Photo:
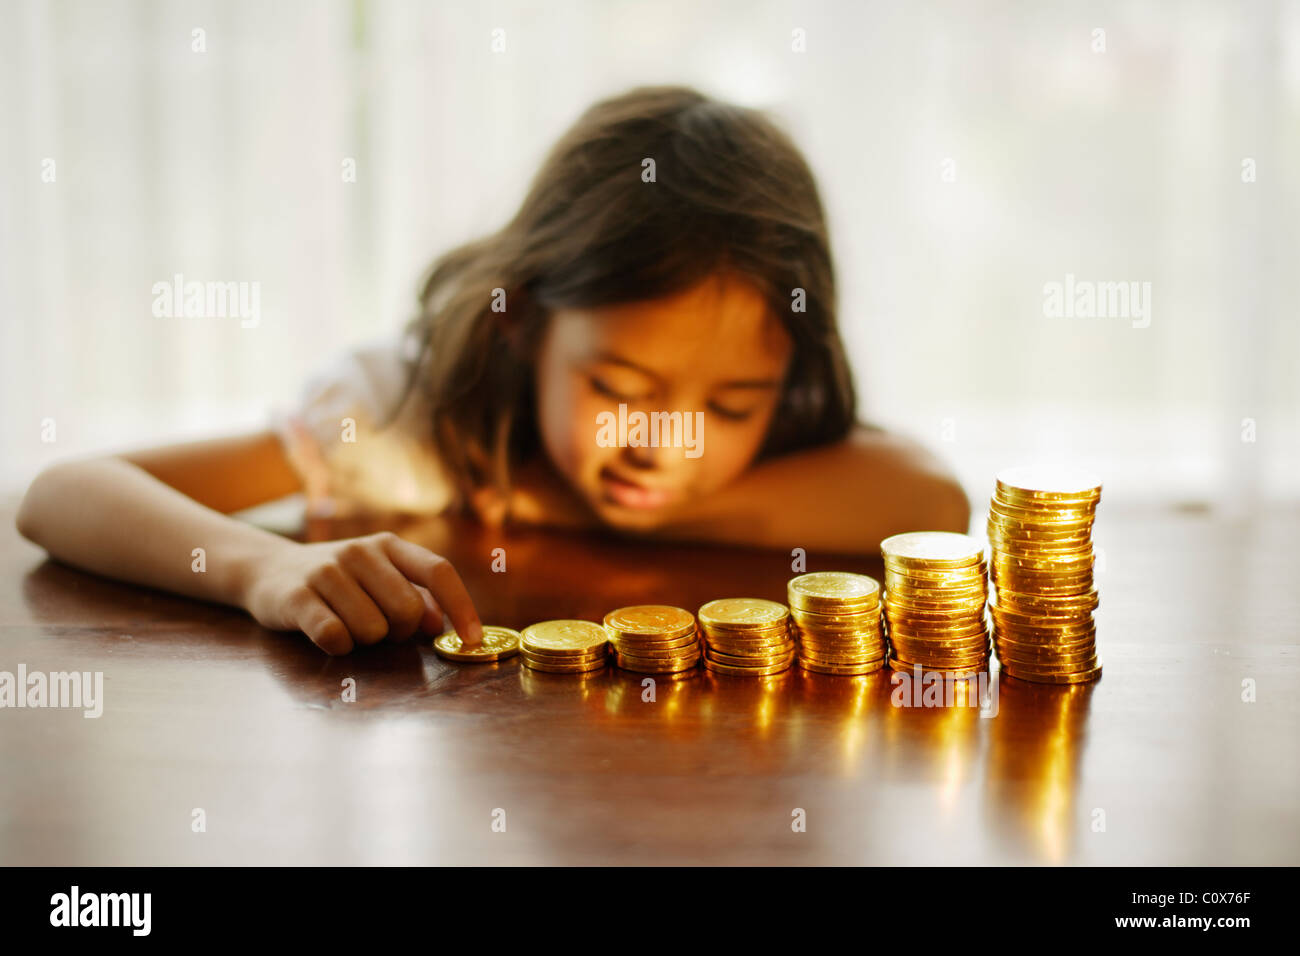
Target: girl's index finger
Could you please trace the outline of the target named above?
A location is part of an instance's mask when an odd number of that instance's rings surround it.
[[[482,624],[473,602],[458,573],[450,562],[427,549],[394,535],[388,542],[385,549],[394,564],[408,580],[427,588],[452,623],[454,629],[465,645],[473,647],[482,642]]]

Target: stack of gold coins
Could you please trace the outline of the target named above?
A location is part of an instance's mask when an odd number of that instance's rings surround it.
[[[878,581],[868,576],[846,572],[814,572],[792,578],[787,586],[792,632],[798,644],[798,658],[801,668],[816,673],[843,675],[861,675],[877,671],[884,667],[886,647],[881,625],[881,591]]]
[[[709,672],[733,676],[765,676],[779,673],[789,669],[795,658],[796,647],[788,632],[788,608],[781,603],[755,598],[729,598],[708,602],[699,609],[698,616],[705,644],[704,665]]]
[[[682,608],[664,605],[640,605],[621,608],[610,612],[604,617],[604,625],[615,650],[615,658],[619,667],[640,673],[675,674],[693,671],[701,657],[700,643],[694,615]]]
[[[920,669],[944,672],[955,679],[972,677],[988,669],[990,647],[985,612],[987,594],[987,570],[981,542],[967,535],[944,532],[915,532],[892,536],[881,543],[886,573],[885,612],[888,624],[891,667],[896,670]]]
[[[519,652],[520,646],[520,633],[510,628],[484,625],[482,629],[482,642],[471,648],[466,647],[454,629],[446,630],[434,640],[433,645],[435,651],[438,655],[450,660],[461,662],[491,662],[507,658]]]
[[[607,663],[608,634],[601,624],[583,620],[551,620],[527,626],[520,635],[519,646],[522,660],[526,666],[535,670],[553,673],[590,673],[605,668]]]
[[[990,507],[988,531],[992,554],[994,644],[1003,669],[1015,678],[1046,683],[1079,683],[1095,679],[1102,671],[1096,651],[1093,612],[1099,601],[1093,582],[1092,525],[1101,490],[1100,482],[1091,476],[1050,469],[1016,468],[999,473]]]

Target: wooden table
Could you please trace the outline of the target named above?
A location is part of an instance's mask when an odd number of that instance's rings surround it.
[[[366,648],[346,658],[329,659],[301,636],[267,632],[239,612],[107,581],[54,563],[16,534],[10,501],[0,531],[0,669],[103,671],[105,704],[98,720],[74,710],[0,709],[0,864],[529,864],[1300,863],[1300,664],[1296,638],[1300,612],[1300,511],[1284,509],[1235,520],[1204,512],[1102,506],[1095,537],[1105,553],[1098,639],[1106,670],[1096,685],[1064,688],[1001,680],[995,718],[968,707],[892,707],[889,670],[863,679],[793,674],[772,683],[707,676],[658,684],[655,702],[642,701],[642,676],[612,670],[590,680],[528,672],[515,659],[490,666],[443,662],[424,644]],[[538,532],[498,534],[437,518],[398,526],[400,532],[454,560],[487,622],[517,627],[556,616],[598,619],[615,606],[655,601],[694,609],[711,598],[745,595],[784,599],[789,553],[642,544]],[[810,554],[808,570],[845,569],[880,575],[879,558]],[[311,528],[311,537],[336,537],[376,530],[356,523]],[[507,572],[490,570],[496,547],[506,548]],[[204,810],[207,832],[192,832],[194,808]],[[356,681],[356,703],[341,699],[346,678]],[[792,830],[795,808],[805,811],[806,831]],[[1246,679],[1254,681],[1255,702],[1242,701]]]

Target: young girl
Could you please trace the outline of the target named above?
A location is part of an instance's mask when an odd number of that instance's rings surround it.
[[[873,550],[889,534],[915,529],[967,530],[968,506],[961,488],[933,457],[912,443],[855,422],[855,390],[836,322],[834,278],[824,215],[812,174],[792,142],[761,114],[672,87],[639,89],[592,106],[555,146],[514,219],[497,233],[444,255],[425,281],[419,314],[399,341],[360,348],[309,384],[300,406],[256,434],[53,465],[36,477],[20,508],[18,530],[61,560],[106,575],[243,608],[268,629],[301,630],[328,654],[348,653],[355,645],[442,631],[443,611],[466,641],[477,642],[482,624],[458,574],[445,559],[390,533],[302,545],[224,515],[304,489],[312,513],[468,510],[487,522],[517,521],[675,539],[843,551]],[[626,427],[639,415],[676,426],[652,436]],[[191,572],[191,550],[205,547],[207,573]]]

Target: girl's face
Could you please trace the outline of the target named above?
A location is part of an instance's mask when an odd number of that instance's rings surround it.
[[[601,308],[555,310],[540,344],[536,380],[540,439],[555,467],[608,525],[628,529],[649,529],[669,520],[686,501],[721,489],[745,469],[760,448],[776,408],[793,343],[754,286],[736,277],[713,276],[684,292],[661,299]],[[658,432],[660,447],[634,445],[637,413],[645,415],[647,440]],[[654,413],[678,413],[673,431],[653,427]],[[626,445],[608,444],[619,441],[620,403],[628,425]]]

